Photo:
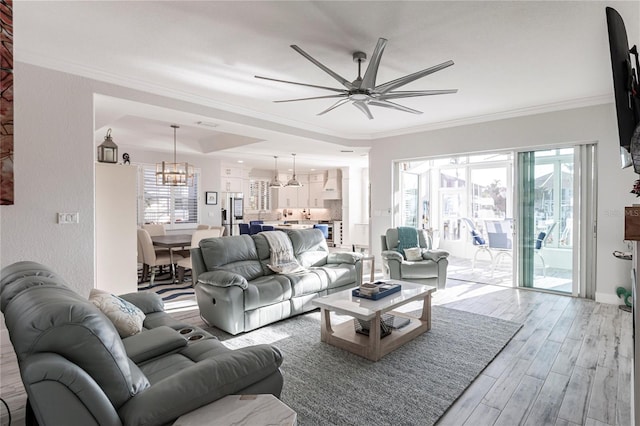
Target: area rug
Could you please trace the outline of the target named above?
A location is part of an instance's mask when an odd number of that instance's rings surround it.
[[[228,347],[235,348],[264,343],[272,344],[282,350],[284,383],[281,400],[297,412],[299,425],[433,425],[505,346],[520,328],[521,324],[434,305],[432,312],[432,329],[384,357],[379,362],[372,362],[345,351],[320,342],[320,312],[316,311],[288,319],[239,336],[232,336],[212,327],[207,330],[219,337]]]
[[[190,276],[185,277],[185,281],[180,283],[174,283],[170,273],[156,274],[153,286],[147,281],[138,284],[138,291],[142,291],[153,292],[157,294],[166,302],[174,302],[195,299],[195,293],[191,284],[191,280]]]

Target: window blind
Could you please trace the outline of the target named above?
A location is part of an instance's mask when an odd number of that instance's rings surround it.
[[[180,187],[157,185],[156,180],[156,170],[155,165],[139,165],[138,206],[138,220],[140,224],[149,223],[159,223],[171,226],[178,224],[198,224],[199,202],[198,198],[199,190],[200,170],[195,170],[194,183],[192,187]]]

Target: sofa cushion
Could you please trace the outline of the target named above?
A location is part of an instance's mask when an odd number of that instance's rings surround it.
[[[249,235],[241,235],[239,236],[225,237],[205,239],[201,240],[199,244],[204,262],[208,271],[216,269],[221,269],[236,273],[242,276],[248,280],[253,280],[265,274],[261,263],[259,259],[254,241]]]
[[[327,274],[323,271],[319,269],[313,269],[301,274],[287,274],[286,277],[291,281],[292,297],[294,297],[319,292],[328,288],[329,280]]]
[[[413,262],[407,261],[400,265],[402,279],[406,279],[417,278],[421,279],[428,278],[436,278],[439,276],[439,272],[438,263],[434,262],[426,261]]]
[[[244,309],[246,311],[280,302],[290,299],[292,295],[291,285],[289,280],[286,276],[274,274],[275,275],[263,276],[248,282],[250,283],[244,293]]]
[[[326,241],[321,230],[310,228],[311,229],[291,230],[287,230],[286,232],[291,240],[295,257],[303,267],[320,266],[324,265],[329,251]]]
[[[108,292],[93,288],[90,293],[89,300],[102,311],[105,315],[113,323],[121,337],[129,337],[142,331],[145,315],[141,310],[131,303]]]
[[[350,284],[356,285],[356,274],[355,265],[349,264],[327,264],[327,265],[312,268],[313,271],[321,271],[326,274],[328,280],[328,284],[327,288],[335,288]]]

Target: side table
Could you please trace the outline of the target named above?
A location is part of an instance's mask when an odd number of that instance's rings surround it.
[[[296,426],[297,422],[297,413],[290,408],[273,395],[269,394],[260,394],[258,395],[229,395],[184,415],[178,418],[172,426],[212,426],[216,425],[223,426],[233,425],[240,426],[247,426],[260,424],[269,425]]]

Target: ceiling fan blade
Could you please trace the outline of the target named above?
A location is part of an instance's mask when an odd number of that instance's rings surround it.
[[[353,84],[321,63],[316,60],[296,45],[289,46],[292,48],[311,62],[333,77],[333,78],[339,82],[345,87],[350,90],[354,88]]]
[[[366,103],[362,101],[355,101],[354,100],[353,105],[362,111],[370,120],[373,119],[373,115],[371,113]]]
[[[290,102],[319,99],[336,98],[346,97],[346,95],[328,95],[324,96],[312,97],[303,98],[280,100],[272,101],[276,103]]]
[[[342,98],[346,98],[346,95],[328,95],[324,96],[315,96],[308,98],[285,99],[283,99],[278,101],[274,101],[272,102],[278,103],[287,102],[308,101],[315,99],[321,99]]]
[[[369,101],[369,105],[377,106],[382,107],[398,110],[405,112],[416,114],[421,114],[424,112],[406,107],[389,101],[383,100],[375,100],[373,101]]]
[[[256,74],[255,78],[267,80],[284,83],[297,85],[316,88],[333,91],[342,93],[346,93],[346,90],[342,89],[334,88],[303,83],[289,81],[272,78],[260,76],[258,76]]]
[[[454,64],[454,62],[450,60],[443,63],[394,80],[375,87],[374,91],[379,94],[383,94],[397,88],[423,77],[443,69],[450,66]]]
[[[360,84],[360,89],[367,89],[372,90],[375,86],[375,82],[377,75],[378,69],[383,52],[387,42],[387,40],[383,38],[379,38],[378,42],[374,51],[372,55],[364,76]]]
[[[343,99],[338,101],[330,107],[319,113],[316,115],[323,115],[328,112],[348,102],[350,100],[347,98]]]
[[[376,100],[382,100],[404,98],[415,97],[435,95],[448,94],[457,93],[458,89],[446,89],[442,90],[434,90],[412,91],[388,92],[379,96],[375,97]]]

